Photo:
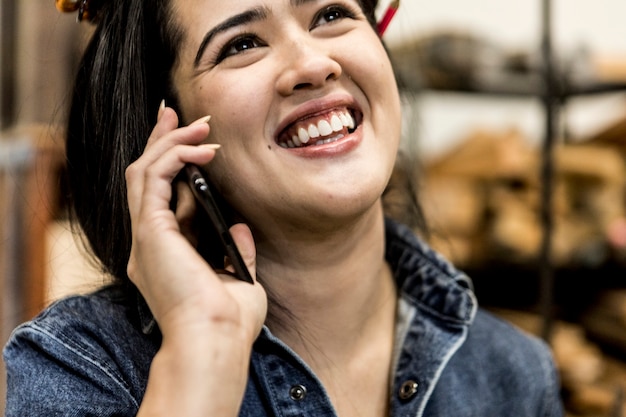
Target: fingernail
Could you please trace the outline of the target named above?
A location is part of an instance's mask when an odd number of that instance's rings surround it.
[[[193,124],[205,123],[208,124],[211,118],[211,116],[209,115],[204,117],[203,117],[199,119],[192,123]]]
[[[159,120],[162,114],[166,107],[165,100],[163,99],[160,103],[158,112],[157,117],[157,121]]]
[[[211,143],[207,143],[209,144],[202,144],[198,146],[200,146],[207,149],[217,150],[221,148],[221,144]]]

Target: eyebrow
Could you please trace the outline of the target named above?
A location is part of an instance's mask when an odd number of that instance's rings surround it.
[[[199,47],[194,63],[194,67],[197,67],[206,48],[212,39],[218,34],[226,31],[232,28],[258,21],[266,19],[268,15],[268,10],[264,7],[257,7],[231,17],[225,20],[207,32],[204,37]],[[292,0],[295,1],[304,1],[302,0]]]
[[[194,67],[197,67],[206,48],[212,39],[218,34],[226,31],[234,27],[266,19],[269,13],[268,7],[260,7],[254,8],[233,16],[225,20],[206,33],[200,45],[194,61]],[[290,0],[291,7],[298,7],[310,3],[315,2],[320,0]]]
[[[318,0],[290,0],[290,4],[294,7],[305,5],[305,4],[317,1]]]

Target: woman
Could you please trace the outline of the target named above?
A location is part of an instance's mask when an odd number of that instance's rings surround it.
[[[431,252],[408,228],[385,218],[381,198],[393,170],[400,136],[400,103],[392,68],[375,29],[374,2],[353,0],[95,0],[83,3],[85,16],[96,17],[99,24],[80,67],[69,124],[67,154],[74,210],[96,256],[119,283],[95,294],[63,300],[17,330],[5,350],[9,376],[7,415],[350,416],[555,416],[561,414],[555,373],[547,347],[478,309],[468,278]],[[230,229],[255,282],[253,286],[232,277],[228,271],[211,268],[204,258],[223,257],[200,223],[190,191],[177,177],[187,163],[204,166],[236,225]]]

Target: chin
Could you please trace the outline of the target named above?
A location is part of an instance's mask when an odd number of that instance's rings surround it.
[[[355,193],[355,191],[338,194],[334,194],[324,199],[323,210],[319,210],[330,218],[334,218],[344,221],[351,218],[355,219],[381,206],[381,197],[384,187],[374,190],[369,188],[367,192]]]

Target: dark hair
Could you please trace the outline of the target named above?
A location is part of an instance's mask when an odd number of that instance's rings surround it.
[[[157,115],[159,103],[168,94],[169,74],[176,56],[176,47],[181,35],[173,26],[166,23],[169,12],[165,1],[153,0],[132,1],[124,0],[107,0],[98,12],[98,24],[78,68],[69,115],[66,143],[67,166],[70,206],[83,231],[91,249],[107,272],[118,278],[124,279],[131,245],[131,230],[126,195],[125,168],[141,155]]]
[[[171,90],[170,72],[177,58],[177,49],[183,34],[171,18],[169,2],[165,0],[105,0],[97,14],[97,27],[80,63],[73,92],[68,124],[66,149],[69,197],[72,217],[78,220],[90,249],[99,260],[105,271],[122,282],[128,283],[126,270],[132,243],[130,218],[127,205],[125,169],[142,154],[146,142],[155,122],[160,101],[164,98],[175,98]],[[378,0],[359,0],[371,25],[375,28],[375,11]]]

